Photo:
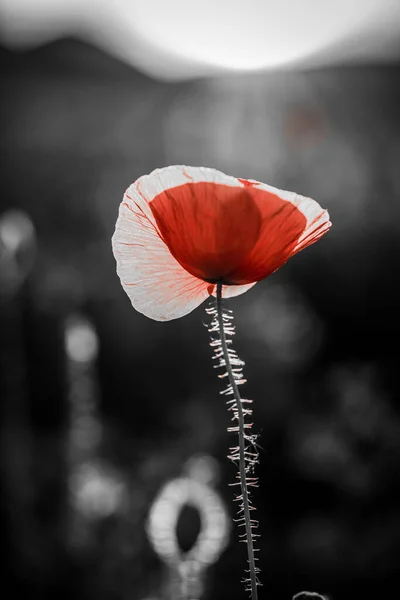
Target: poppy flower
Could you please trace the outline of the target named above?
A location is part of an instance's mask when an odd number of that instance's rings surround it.
[[[121,283],[136,310],[153,319],[162,321],[178,318],[192,311],[208,297],[216,294],[216,283],[222,283],[222,298],[232,297],[243,293],[278,269],[292,256],[316,241],[327,232],[331,225],[328,213],[312,199],[287,191],[283,191],[257,181],[234,178],[212,168],[181,166],[168,166],[141,177],[128,188],[121,203],[112,244]]]

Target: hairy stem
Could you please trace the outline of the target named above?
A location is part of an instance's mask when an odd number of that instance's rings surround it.
[[[227,339],[227,335],[233,335],[234,329],[231,321],[232,317],[231,311],[225,311],[223,307],[222,294],[222,283],[218,282],[217,287],[216,309],[208,309],[209,314],[214,314],[214,320],[210,328],[210,332],[219,331],[220,339],[214,339],[211,344],[214,348],[215,356],[219,361],[216,367],[224,367],[227,371],[219,377],[229,377],[229,387],[221,393],[232,395],[234,399],[228,402],[233,413],[233,419],[237,421],[237,426],[227,429],[238,434],[238,446],[231,449],[230,457],[233,462],[238,463],[239,472],[238,477],[241,493],[236,499],[240,504],[239,512],[242,516],[238,520],[240,525],[245,526],[245,533],[242,537],[247,546],[249,569],[249,578],[245,580],[248,584],[247,590],[251,592],[251,600],[257,600],[258,596],[257,589],[258,581],[257,574],[259,570],[256,564],[254,541],[255,535],[253,531],[258,525],[257,521],[251,518],[251,512],[254,508],[251,503],[248,486],[257,486],[257,479],[251,476],[258,458],[258,454],[255,444],[256,436],[245,433],[251,428],[251,423],[246,423],[245,417],[252,414],[251,410],[243,406],[251,400],[242,399],[239,392],[238,386],[245,381],[242,374],[242,362],[230,346],[231,340]]]

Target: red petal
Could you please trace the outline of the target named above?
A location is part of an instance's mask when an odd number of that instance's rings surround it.
[[[209,296],[208,284],[187,272],[173,257],[168,248],[158,235],[154,218],[147,203],[132,185],[126,193],[120,206],[118,219],[112,241],[113,249],[117,264],[117,271],[123,286],[135,309],[153,319],[162,321],[179,318],[193,310]]]
[[[329,214],[314,200],[252,180],[236,179],[211,168],[176,165],[154,171],[140,178],[130,186],[121,205],[113,241],[113,248],[121,281],[134,307],[147,316],[159,320],[173,319],[188,313],[211,294],[215,295],[216,281],[223,279],[223,298],[241,294],[282,265],[291,256],[316,241],[330,229]]]
[[[299,239],[306,228],[307,218],[293,203],[283,199],[275,193],[255,186],[246,189],[252,195],[253,201],[258,208],[261,216],[261,229],[257,241],[252,249],[242,262],[238,263],[233,270],[226,275],[227,279],[238,284],[245,284],[262,280],[282,266],[293,254]]]
[[[214,282],[221,279],[227,283],[240,283],[228,277],[253,249],[259,238],[263,217],[258,203],[254,201],[252,190],[209,182],[198,182],[181,185],[161,192],[149,203],[162,238],[175,258],[189,273],[206,281]]]

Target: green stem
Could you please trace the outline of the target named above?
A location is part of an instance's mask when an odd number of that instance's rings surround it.
[[[243,502],[244,519],[245,525],[250,576],[251,592],[251,600],[258,600],[256,570],[252,530],[249,496],[246,473],[246,459],[245,454],[246,450],[245,445],[244,416],[242,403],[238,387],[235,380],[228,351],[226,336],[224,328],[222,300],[222,283],[218,281],[217,286],[217,297],[216,295],[217,315],[221,340],[221,345],[228,375],[230,384],[232,388],[237,407],[238,420],[239,456],[239,462],[240,484]]]

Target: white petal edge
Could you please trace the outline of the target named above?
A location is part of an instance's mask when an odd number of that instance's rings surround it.
[[[320,238],[330,229],[331,225],[329,214],[327,210],[322,208],[316,201],[311,198],[300,195],[293,192],[278,189],[274,187],[255,180],[248,180],[258,188],[274,194],[297,207],[300,212],[306,217],[306,225],[293,250],[292,254],[295,254]]]
[[[146,316],[158,321],[167,321],[186,315],[197,307],[209,296],[207,283],[189,274],[174,258],[167,247],[158,235],[152,213],[144,199],[136,196],[134,202],[128,190],[120,206],[115,232],[112,239],[112,246],[117,265],[117,272],[122,285],[135,309]]]
[[[156,169],[149,174],[141,177],[134,183],[128,189],[129,194],[140,195],[145,198],[149,204],[156,196],[162,192],[175,187],[189,183],[212,182],[233,187],[244,187],[242,183],[236,178],[225,174],[215,169],[207,167],[194,167],[182,165],[172,165],[172,166]]]

